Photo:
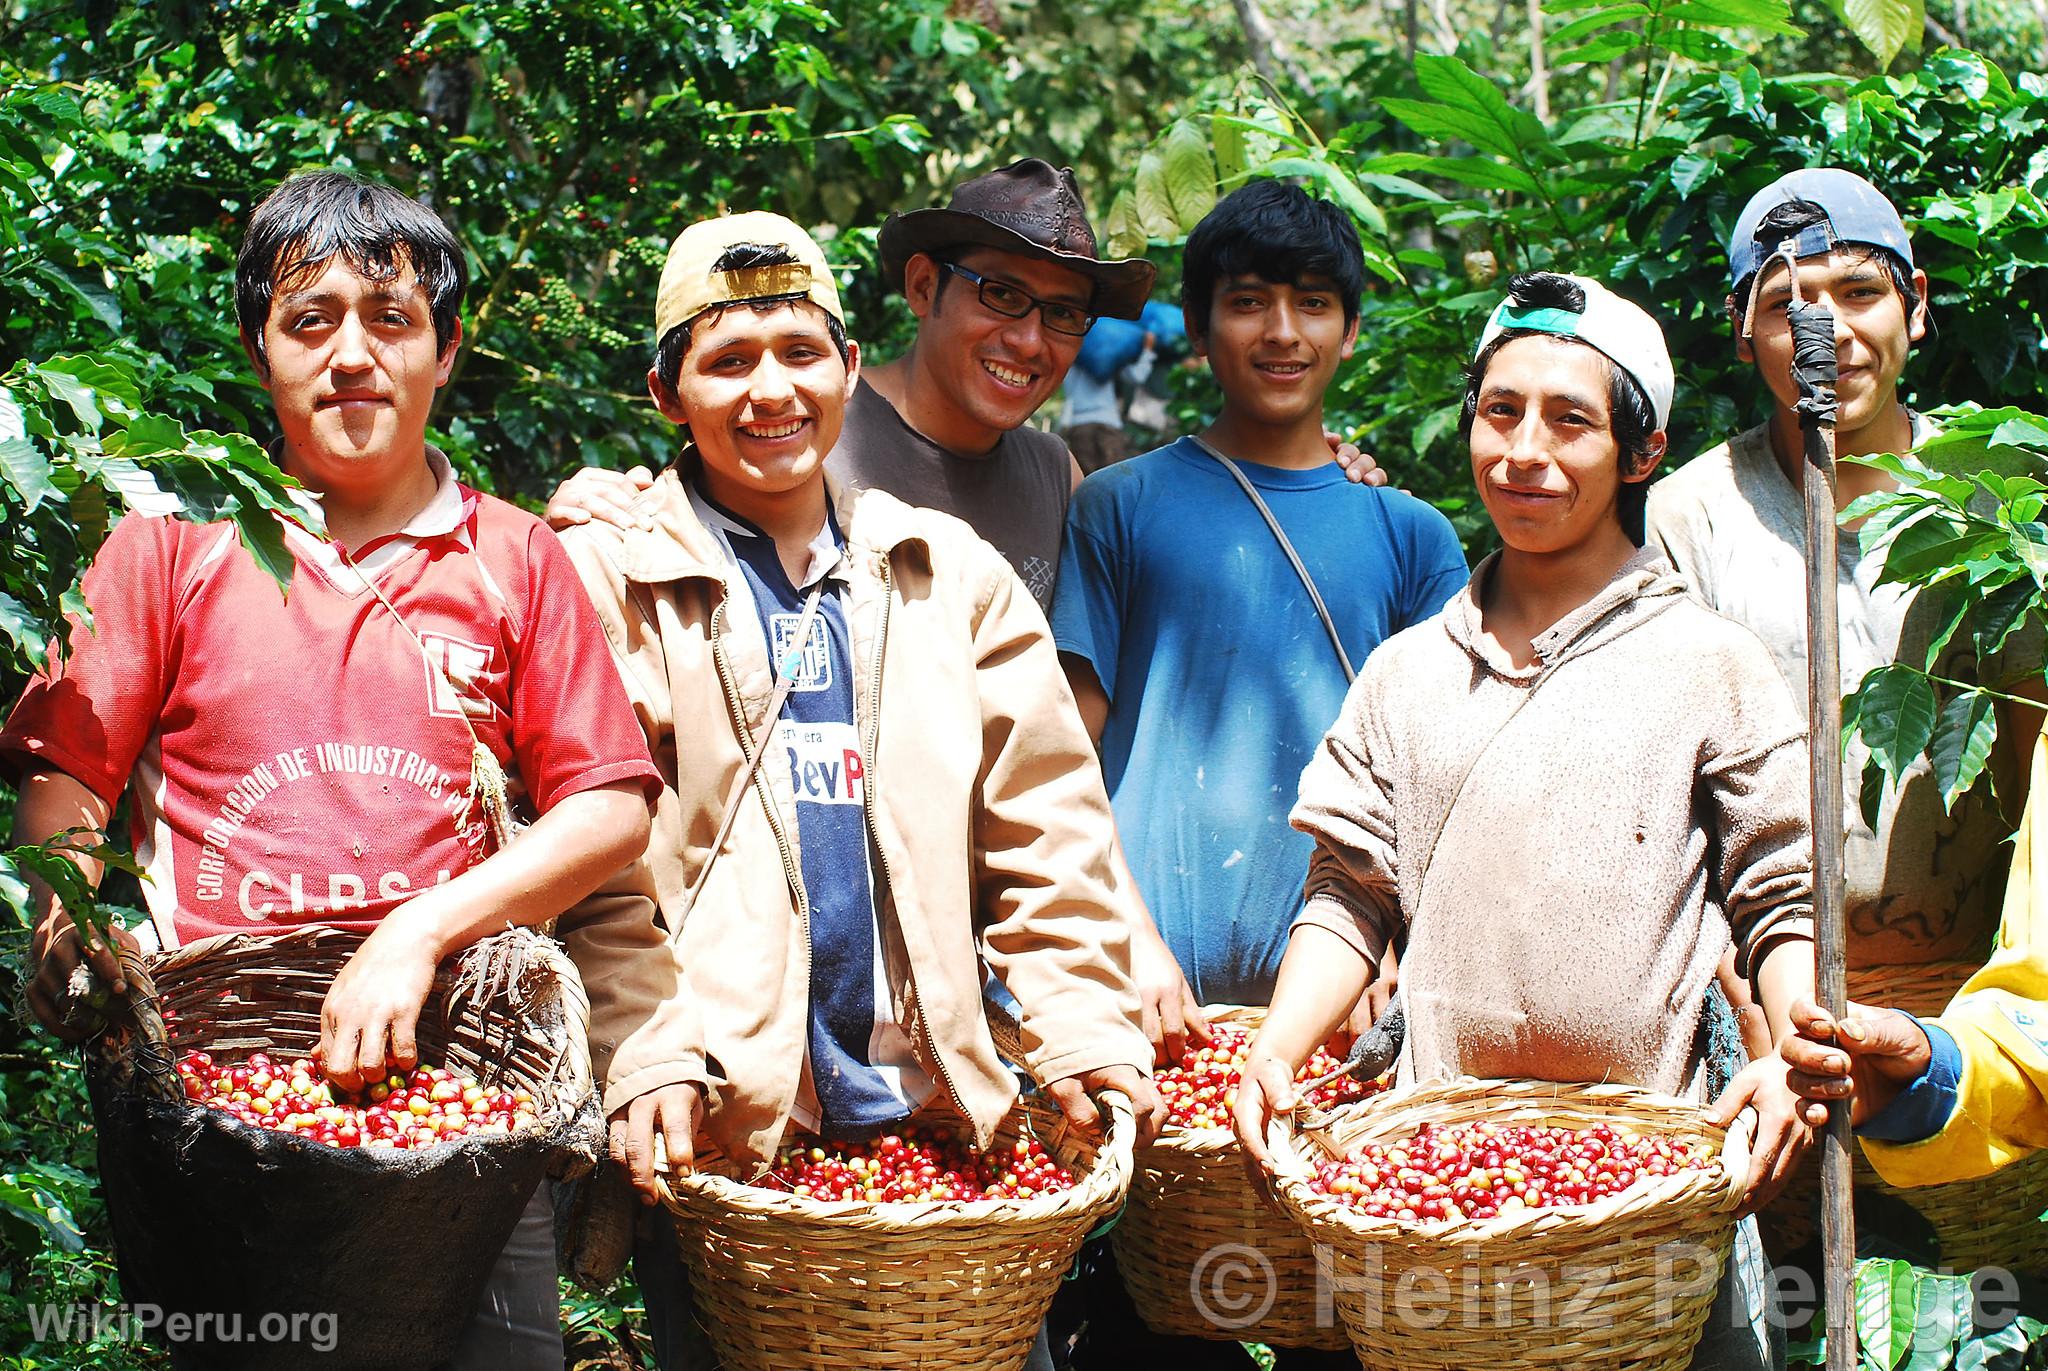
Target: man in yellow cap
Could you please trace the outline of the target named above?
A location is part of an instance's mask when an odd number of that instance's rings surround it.
[[[1076,1125],[1098,1122],[1090,1090],[1125,1092],[1148,1128],[1161,1116],[1130,970],[1130,940],[1144,918],[1118,857],[1104,783],[1041,613],[1005,558],[959,521],[829,477],[825,469],[860,374],[831,274],[814,241],[786,218],[753,212],[693,224],[673,244],[658,291],[651,399],[685,433],[684,451],[641,498],[646,527],[583,524],[564,537],[604,624],[664,782],[648,852],[594,901],[653,895],[676,948],[679,992],[636,1036],[706,1066],[702,1135],[740,1162],[767,1162],[792,1127],[843,1140],[887,1133],[921,1110],[963,1116],[984,1146],[1017,1099],[1016,1077],[998,1054],[982,1002],[986,965],[1017,1002],[1025,1066]],[[689,1308],[671,1239],[661,1230],[635,1256],[659,1356],[675,1366]],[[692,1121],[647,1106],[620,1121],[614,1149],[651,1196],[653,1136],[660,1129],[672,1165],[692,1159]]]

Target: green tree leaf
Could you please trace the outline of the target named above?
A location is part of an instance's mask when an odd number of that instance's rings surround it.
[[[1148,237],[1172,241],[1181,234],[1177,213],[1165,181],[1165,164],[1162,152],[1155,146],[1146,150],[1140,157],[1135,184],[1135,207],[1138,218]]]
[[[26,512],[32,514],[46,500],[56,503],[63,503],[67,497],[52,480],[52,464],[26,435],[0,438],[0,474],[20,495],[26,506]]]
[[[1851,31],[1875,57],[1880,68],[1887,68],[1903,48],[1917,49],[1925,23],[1924,0],[1836,0],[1839,11]]]
[[[1937,711],[1934,689],[1923,672],[1904,664],[1893,664],[1870,671],[1857,691],[1857,731],[1869,752],[1895,783],[1921,754],[1932,737]]]
[[[1208,139],[1196,124],[1183,118],[1172,125],[1161,145],[1163,184],[1180,232],[1186,234],[1214,206],[1217,196],[1217,170],[1210,154]]]
[[[1880,1371],[1890,1371],[1903,1356],[1910,1344],[1917,1317],[1919,1287],[1916,1271],[1909,1262],[1893,1259],[1866,1259],[1858,1262],[1855,1273],[1856,1325],[1859,1344],[1866,1362]]]
[[[1982,772],[1997,738],[1998,726],[1993,697],[1979,690],[1958,692],[1941,706],[1927,749],[1934,775],[1941,789],[1944,811],[1952,811],[1955,802],[1971,789]]]

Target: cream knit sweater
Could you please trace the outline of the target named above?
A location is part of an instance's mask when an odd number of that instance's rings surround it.
[[[1400,1066],[1403,1081],[1457,1075],[1625,1082],[1672,1094],[1699,1092],[1697,1033],[1704,997],[1731,933],[1744,968],[1771,939],[1811,936],[1811,856],[1806,739],[1801,719],[1769,653],[1751,632],[1699,605],[1657,551],[1641,551],[1595,597],[1535,640],[1537,665],[1519,669],[1481,639],[1476,594],[1499,561],[1489,557],[1440,616],[1389,639],[1374,653],[1305,773],[1292,823],[1318,840],[1298,923],[1330,929],[1374,963],[1405,922],[1408,942],[1401,973],[1409,1029]]]

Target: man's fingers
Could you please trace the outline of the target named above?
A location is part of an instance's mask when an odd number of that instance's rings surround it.
[[[1166,995],[1159,1004],[1158,1019],[1165,1053],[1164,1064],[1177,1067],[1187,1046],[1187,1029],[1182,1013],[1181,995],[1176,991]]]
[[[1151,993],[1142,990],[1139,997],[1141,1020],[1141,1030],[1148,1041],[1154,1045],[1156,1065],[1167,1065],[1171,1062],[1166,1053],[1166,1043],[1163,1031],[1163,1025],[1157,1002]]]
[[[1072,1078],[1064,1078],[1051,1083],[1045,1088],[1070,1125],[1091,1132],[1100,1126],[1100,1113],[1078,1081]]]
[[[393,1018],[390,1025],[391,1061],[394,1069],[410,1071],[420,1063],[416,1039],[418,1012],[416,1008]]]
[[[651,470],[644,464],[636,464],[625,472],[627,478],[637,489],[644,490],[651,488],[654,481],[654,476]]]
[[[353,1091],[361,1086],[363,1078],[358,1069],[358,1045],[360,1030],[352,1023],[338,1021],[323,1033],[319,1053],[327,1076],[344,1090]]]
[[[694,1169],[694,1137],[697,1121],[693,1095],[693,1103],[691,1107],[662,1109],[660,1121],[668,1168],[672,1173],[686,1174]]]
[[[1201,1045],[1207,1046],[1216,1043],[1215,1035],[1195,996],[1184,984],[1182,994],[1182,1017],[1188,1033]]]

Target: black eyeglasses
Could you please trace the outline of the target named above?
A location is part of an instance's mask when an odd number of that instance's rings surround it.
[[[1040,299],[1014,285],[987,277],[950,261],[938,260],[941,267],[976,285],[981,303],[995,314],[1011,318],[1024,318],[1037,308],[1044,328],[1071,336],[1085,336],[1096,317],[1078,306]]]

